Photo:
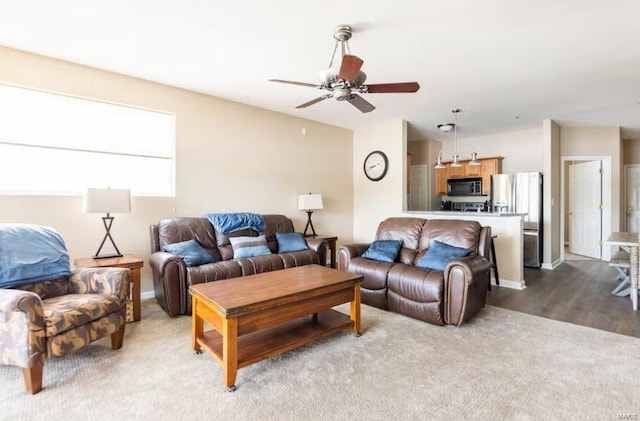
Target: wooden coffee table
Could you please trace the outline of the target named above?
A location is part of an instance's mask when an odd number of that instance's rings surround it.
[[[360,276],[317,265],[309,265],[227,280],[194,285],[189,288],[192,298],[192,347],[199,354],[203,349],[223,367],[223,380],[229,391],[236,390],[235,382],[238,369],[296,348],[344,329],[351,329],[360,336],[360,284],[364,278]],[[335,311],[331,307],[350,301],[350,315]],[[204,321],[213,328],[204,332]]]

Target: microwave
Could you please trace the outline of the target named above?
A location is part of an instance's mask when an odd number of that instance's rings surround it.
[[[447,196],[478,196],[482,195],[482,178],[465,178],[463,179],[447,179]]]

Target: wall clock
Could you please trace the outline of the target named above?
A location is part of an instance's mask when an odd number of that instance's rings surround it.
[[[366,176],[368,178],[372,181],[378,181],[384,178],[387,172],[388,168],[388,159],[385,153],[381,151],[373,151],[367,155],[364,161],[364,165],[363,169]]]

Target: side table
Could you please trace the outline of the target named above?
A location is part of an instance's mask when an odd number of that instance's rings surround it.
[[[315,236],[315,238],[327,241],[330,254],[330,266],[335,269],[337,265],[335,264],[337,263],[336,258],[337,248],[336,244],[338,237],[329,235],[322,235],[320,234]]]
[[[121,257],[117,257],[100,259],[86,258],[75,259],[74,262],[75,267],[80,268],[111,267],[128,268],[132,270],[133,275],[132,288],[131,286],[129,296],[131,297],[133,305],[133,321],[140,321],[141,317],[141,269],[143,266],[143,259],[130,255],[125,255]]]

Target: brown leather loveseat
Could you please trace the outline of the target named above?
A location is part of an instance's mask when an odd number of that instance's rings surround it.
[[[448,220],[431,220],[409,217],[394,217],[385,220],[379,224],[375,240],[402,240],[402,245],[396,260],[390,263],[361,257],[371,244],[342,245],[338,250],[338,269],[363,275],[364,281],[361,286],[363,303],[402,314],[437,325],[449,324],[460,326],[478,312],[485,304],[490,274],[489,252],[491,233],[490,227],[483,227],[476,221]],[[442,270],[433,270],[415,266],[434,244],[435,240],[459,248],[468,249],[468,256],[451,260]]]
[[[200,283],[209,282],[311,264],[318,264],[326,262],[326,241],[309,237],[305,239],[310,249],[294,252],[278,253],[278,243],[276,233],[294,233],[292,221],[284,215],[262,215],[266,226],[265,234],[268,247],[272,254],[262,256],[234,259],[234,253],[230,238],[243,236],[256,237],[258,233],[250,229],[241,230],[225,234],[219,233],[205,217],[180,217],[161,220],[159,224],[150,226],[151,247],[150,264],[153,273],[154,291],[156,299],[162,308],[171,316],[191,313],[191,300],[188,292],[189,286]],[[187,266],[182,258],[177,255],[163,251],[167,245],[188,241],[196,240],[216,262],[193,266]]]

